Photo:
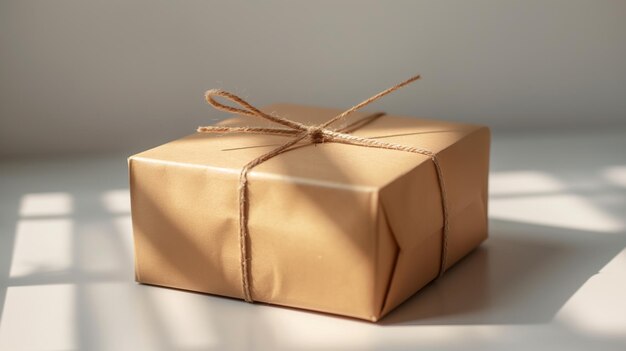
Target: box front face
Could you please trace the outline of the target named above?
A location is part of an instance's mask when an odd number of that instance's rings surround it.
[[[280,181],[253,174],[250,180],[250,221],[251,265],[253,297],[261,301],[369,319],[376,314],[375,279],[377,245],[376,210],[375,189],[355,189]]]
[[[373,189],[364,188],[354,189],[284,181],[251,172],[250,177],[249,255],[252,296],[257,301],[369,319],[377,314],[376,279],[376,260],[378,255],[376,219],[377,203]],[[131,160],[131,196],[136,258],[137,280],[141,282],[240,298],[242,297],[238,213],[238,173],[202,167],[137,158]]]
[[[238,247],[237,227],[238,223],[237,212],[232,210],[237,208],[237,196],[235,191],[225,191],[225,189],[236,189],[237,175],[224,173],[208,174],[206,169],[200,167],[163,163],[145,159],[131,159],[129,163],[131,183],[131,206],[135,247],[136,277],[139,282],[236,297],[241,296],[238,253],[230,248]]]

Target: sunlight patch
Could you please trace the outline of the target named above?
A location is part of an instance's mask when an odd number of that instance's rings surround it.
[[[604,337],[608,336],[619,337],[626,335],[626,314],[622,305],[616,302],[623,301],[624,296],[626,296],[626,282],[623,278],[623,272],[616,274],[602,274],[596,275],[589,279],[570,299],[563,307],[557,315],[556,319],[586,334]]]
[[[12,263],[10,273],[10,277],[22,277],[35,274],[50,275],[56,275],[60,273],[64,273],[72,267],[72,236],[73,224],[71,220],[67,219],[30,219],[19,221],[17,225],[16,238]]]
[[[22,197],[20,207],[19,214],[22,216],[39,216],[66,215],[72,213],[73,209],[73,199],[68,193],[38,193],[36,194],[27,194]]]
[[[564,184],[557,179],[542,172],[530,171],[511,171],[509,172],[499,172],[491,174],[489,180],[489,191],[490,195],[518,195],[538,193],[555,192],[563,191],[565,188]]]
[[[5,350],[72,350],[77,349],[76,299],[75,286],[70,284],[61,284],[57,285],[41,285],[8,287],[4,309],[0,322],[0,349]]]
[[[547,195],[527,196],[519,198],[500,198],[490,199],[489,212],[491,218],[510,220],[519,222],[582,230],[606,232],[614,232],[622,230],[624,226],[622,222],[599,210],[582,197],[574,195],[564,194],[562,195]]]
[[[130,213],[130,194],[128,189],[119,189],[107,191],[102,194],[102,200],[104,208],[108,211],[112,213]]]
[[[615,166],[606,168],[603,172],[604,177],[610,182],[614,185],[622,187],[626,187],[626,166]]]

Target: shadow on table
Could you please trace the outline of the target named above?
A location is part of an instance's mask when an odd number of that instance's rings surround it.
[[[380,325],[448,325],[481,324],[532,324],[549,322],[565,303],[581,286],[624,248],[625,242],[623,235],[612,233],[599,233],[499,220],[491,221],[491,237],[480,247],[454,266],[441,278],[431,283],[397,308],[380,321]]]

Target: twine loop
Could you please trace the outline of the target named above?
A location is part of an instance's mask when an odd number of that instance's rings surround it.
[[[259,117],[281,125],[287,128],[258,127],[202,126],[197,128],[197,132],[208,133],[243,133],[286,136],[291,137],[289,141],[247,163],[240,172],[239,187],[239,234],[242,292],[244,300],[250,303],[254,301],[251,294],[248,251],[249,247],[248,238],[249,198],[248,173],[254,167],[272,158],[292,149],[299,143],[303,142],[314,145],[322,143],[333,142],[359,146],[408,152],[424,155],[431,159],[435,167],[441,198],[443,221],[439,278],[446,270],[448,230],[448,217],[447,198],[442,169],[435,153],[426,149],[392,143],[382,142],[372,138],[366,138],[353,135],[350,132],[361,127],[370,120],[384,116],[384,113],[378,113],[362,119],[336,130],[328,127],[336,121],[344,119],[354,112],[378,99],[419,79],[418,75],[406,80],[367,99],[321,124],[317,125],[308,125],[282,117],[266,113],[258,109],[235,94],[219,89],[208,90],[205,94],[206,101],[218,110],[241,115]],[[240,107],[230,106],[219,102],[214,97],[219,97],[229,100]]]

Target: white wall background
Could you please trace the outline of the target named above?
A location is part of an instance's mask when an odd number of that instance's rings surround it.
[[[127,0],[85,1],[58,1],[1,0],[0,5],[0,153],[3,157],[78,152],[136,151],[193,132],[197,125],[207,124],[224,115],[213,111],[203,103],[203,91],[216,86],[234,91],[261,105],[283,101],[345,108],[419,71],[425,79],[381,101],[374,109],[400,114],[485,123],[499,130],[596,127],[626,125],[626,1],[263,1],[236,2]]]

